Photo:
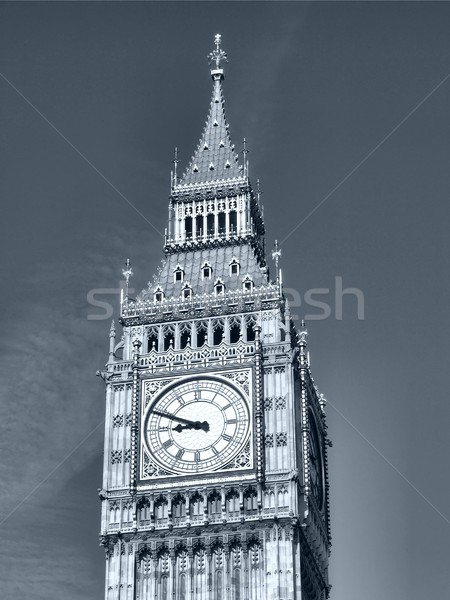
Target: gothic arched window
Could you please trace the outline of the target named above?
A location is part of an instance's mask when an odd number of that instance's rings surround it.
[[[208,342],[208,330],[207,323],[203,322],[199,322],[197,325],[197,332],[196,347],[199,348],[203,346],[204,344]]]
[[[164,350],[166,351],[170,348],[174,348],[175,342],[175,334],[174,327],[172,326],[166,326],[163,331],[164,331]]]
[[[250,317],[246,319],[246,341],[251,342],[255,340],[255,327],[256,323],[255,319]]]
[[[158,345],[159,341],[158,328],[156,327],[149,330],[148,329],[147,336],[147,352],[151,352],[153,350],[158,351]]]
[[[183,349],[190,343],[191,330],[191,326],[190,323],[183,323],[180,327],[180,348]]]
[[[238,342],[240,338],[241,332],[240,320],[237,318],[231,318],[229,324],[229,333],[230,343],[234,344]]]
[[[198,521],[203,520],[204,511],[203,502],[203,496],[196,492],[192,497],[190,501],[190,515],[193,521]]]
[[[209,497],[208,498],[208,514],[211,516],[217,516],[221,514],[221,496],[219,492],[215,491],[216,492],[211,493]]]
[[[224,325],[222,320],[219,319],[213,322],[213,345],[216,346],[220,345],[224,338]]]
[[[236,490],[232,490],[227,493],[226,498],[226,508],[228,513],[237,513],[240,511],[239,500],[239,494]]]
[[[168,518],[168,503],[166,498],[160,497],[155,503],[154,507],[155,517],[156,523],[164,524]]]
[[[257,511],[258,505],[257,496],[257,492],[255,488],[248,488],[244,495],[244,507],[245,511],[249,514],[253,514]]]
[[[179,519],[181,520],[185,518],[186,514],[186,509],[185,498],[179,495],[173,499],[172,506],[172,517],[175,519]]]
[[[120,507],[118,503],[114,501],[114,502],[110,503],[110,508],[111,520],[110,518],[111,523],[119,523],[120,521]]]
[[[138,502],[137,507],[138,518],[140,523],[142,524],[148,522],[150,522],[150,504],[149,499],[144,497]]]

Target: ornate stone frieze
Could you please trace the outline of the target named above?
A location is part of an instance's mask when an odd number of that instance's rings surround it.
[[[129,301],[123,305],[121,319],[122,325],[135,327],[141,324],[149,324],[158,322],[183,320],[190,311],[198,318],[210,317],[217,308],[217,297],[213,294],[204,294],[202,295],[193,295],[190,299],[172,298],[155,303],[153,299]],[[269,284],[259,288],[255,288],[250,292],[244,292],[236,290],[227,292],[221,297],[220,314],[231,314],[235,312],[235,307],[239,306],[239,312],[247,312],[264,311],[277,308],[281,301],[278,288]]]
[[[250,383],[250,372],[247,370],[244,371],[240,371],[224,372],[223,371],[222,376],[234,382],[236,386],[244,391],[247,396],[250,390],[249,391]]]
[[[286,409],[286,396],[280,396],[276,397],[268,397],[264,399],[264,411],[281,410]]]

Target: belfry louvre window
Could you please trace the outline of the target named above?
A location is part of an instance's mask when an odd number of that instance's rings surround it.
[[[225,234],[226,232],[226,220],[225,213],[219,213],[218,218],[218,230],[219,234]]]
[[[232,233],[236,233],[237,231],[237,214],[236,210],[230,210],[229,215],[229,222],[230,232]]]
[[[191,216],[187,216],[185,219],[185,234],[187,238],[191,238],[192,237],[193,227],[193,221]]]
[[[203,235],[203,216],[201,215],[197,215],[195,219],[196,219],[196,235],[200,237]]]
[[[212,214],[208,214],[207,217],[207,234],[210,235],[214,235],[215,231],[214,219],[214,215]]]

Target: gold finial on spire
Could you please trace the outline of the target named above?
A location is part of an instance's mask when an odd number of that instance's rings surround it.
[[[208,54],[209,64],[215,63],[216,71],[222,70],[220,65],[221,61],[228,62],[227,55],[221,48],[221,34],[216,34],[214,40],[216,46],[215,50]]]

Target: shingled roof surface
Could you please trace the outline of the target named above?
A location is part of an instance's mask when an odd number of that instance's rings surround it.
[[[177,185],[187,185],[212,181],[231,179],[242,176],[241,169],[237,161],[237,156],[234,152],[229,133],[229,127],[226,121],[224,107],[224,101],[220,79],[215,79],[209,114],[198,146],[184,174]]]
[[[153,299],[153,293],[159,285],[164,291],[165,298],[179,298],[186,283],[192,288],[194,296],[201,294],[214,292],[214,285],[218,278],[225,284],[225,291],[236,290],[242,290],[242,281],[248,274],[252,279],[256,288],[268,284],[268,276],[264,269],[262,270],[253,250],[250,245],[238,245],[234,246],[205,249],[169,255],[164,261],[160,273],[151,287],[142,291],[137,299],[142,300]],[[230,275],[230,263],[234,258],[240,263],[239,275]],[[202,268],[207,262],[212,269],[211,279],[202,279]],[[183,282],[174,282],[174,273],[178,266],[184,271]]]

